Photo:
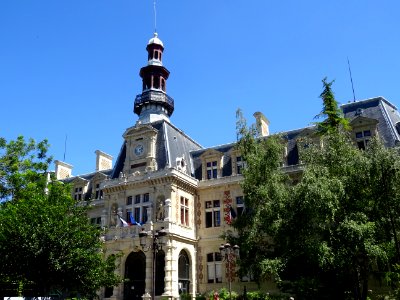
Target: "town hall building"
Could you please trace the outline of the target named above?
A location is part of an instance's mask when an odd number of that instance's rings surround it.
[[[142,92],[135,98],[133,111],[138,117],[135,125],[126,129],[123,135],[123,142],[118,155],[113,163],[113,158],[100,150],[96,151],[96,170],[90,174],[72,175],[72,166],[65,162],[56,161],[56,178],[71,183],[73,197],[78,201],[87,201],[90,205],[89,217],[92,223],[102,228],[105,256],[120,254],[118,272],[125,282],[116,287],[106,287],[99,291],[100,299],[132,300],[149,298],[154,295],[157,299],[178,298],[182,293],[195,294],[226,287],[231,280],[233,289],[239,292],[246,286],[248,290],[256,287],[250,276],[230,278],[227,264],[220,252],[220,245],[227,242],[220,237],[225,231],[232,230],[231,224],[233,215],[240,215],[244,209],[243,194],[241,188],[243,161],[234,143],[204,148],[172,123],[171,119],[175,108],[175,102],[167,93],[167,81],[170,73],[162,62],[164,47],[156,32],[147,45],[147,64],[139,70],[142,81]],[[341,107],[346,118],[350,120],[354,142],[360,148],[365,148],[371,138],[378,134],[389,148],[396,145],[400,139],[400,116],[397,108],[382,96],[365,100],[347,103]],[[283,169],[294,176],[300,172],[298,140],[315,132],[315,127],[308,127],[282,133],[287,141]],[[261,112],[254,114],[261,136],[269,136],[269,121]],[[272,284],[266,290],[275,288]]]

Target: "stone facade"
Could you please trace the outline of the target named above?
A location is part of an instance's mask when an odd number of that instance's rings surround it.
[[[123,135],[124,141],[114,166],[111,166],[112,156],[96,150],[96,171],[82,176],[72,176],[72,166],[57,160],[56,177],[72,184],[72,197],[79,201],[88,201],[91,207],[88,215],[92,223],[102,228],[106,255],[121,254],[117,272],[126,279],[124,283],[114,288],[106,287],[98,293],[101,299],[141,299],[155,293],[156,299],[178,298],[181,293],[197,294],[227,286],[227,265],[219,254],[219,246],[226,242],[220,237],[226,230],[233,230],[230,222],[244,211],[243,195],[240,185],[244,163],[233,143],[205,149],[172,124],[169,119],[174,109],[174,101],[166,92],[166,81],[170,72],[162,65],[161,57],[164,47],[156,35],[147,46],[149,60],[147,66],[141,69],[140,75],[143,79],[143,92],[135,98],[134,111],[139,117],[135,126],[128,128]],[[372,136],[379,135],[389,147],[399,142],[400,117],[396,107],[381,97],[346,104],[342,108],[346,116],[350,119],[353,130],[354,142],[361,148],[365,147]],[[315,128],[309,127],[281,133],[286,143],[284,170],[295,178],[302,171],[298,153],[302,137],[315,137]],[[165,243],[155,251],[148,245],[141,245],[140,236],[145,233],[151,236],[166,231]],[[247,291],[257,287],[249,275],[242,278],[234,277],[231,288],[240,293],[246,285]],[[269,122],[260,112],[254,114],[261,137],[269,135]],[[266,284],[262,289],[271,290],[275,288],[272,284]]]

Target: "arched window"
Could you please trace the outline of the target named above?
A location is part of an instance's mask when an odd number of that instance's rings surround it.
[[[145,286],[146,264],[146,258],[144,253],[140,251],[141,252],[133,252],[129,254],[125,263],[125,269],[124,300],[142,300],[142,296],[145,292]]]
[[[161,88],[165,93],[165,80],[163,77],[161,80]]]
[[[185,293],[189,293],[190,281],[190,264],[189,257],[186,251],[182,250],[179,255],[178,264],[178,276],[179,294]]]
[[[158,76],[154,76],[154,81],[153,85],[155,89],[159,89],[160,87],[160,77]]]

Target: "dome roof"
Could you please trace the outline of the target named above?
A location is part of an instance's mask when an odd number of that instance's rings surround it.
[[[162,46],[163,47],[164,47],[163,43],[158,37],[158,36],[157,32],[154,32],[154,37],[149,40],[148,45],[153,44],[157,44]]]

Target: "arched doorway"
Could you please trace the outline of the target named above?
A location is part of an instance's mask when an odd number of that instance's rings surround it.
[[[165,275],[165,254],[163,250],[158,250],[156,258],[156,262],[155,283],[155,296],[159,296],[163,294],[164,293],[165,283],[165,279],[164,281]]]
[[[125,275],[124,296],[124,300],[142,300],[142,296],[145,292],[145,288],[146,258],[144,253],[140,251],[141,252],[133,252],[129,254],[125,263]]]
[[[190,284],[190,264],[189,257],[186,251],[182,250],[179,255],[178,264],[178,276],[179,294],[185,293],[189,293],[191,291],[189,290]]]

